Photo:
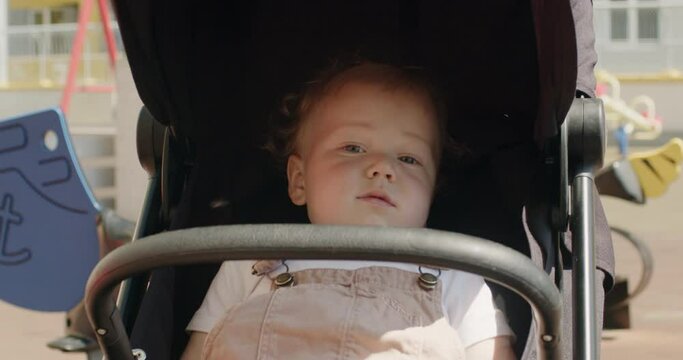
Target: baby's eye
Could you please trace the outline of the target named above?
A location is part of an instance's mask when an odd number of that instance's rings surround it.
[[[348,144],[350,145],[345,145],[343,148],[344,151],[352,153],[360,153],[364,152],[363,148],[361,146],[352,144]]]
[[[418,160],[411,156],[404,156],[406,155],[398,157],[399,161],[403,162],[407,164],[414,165],[420,164],[420,162]]]

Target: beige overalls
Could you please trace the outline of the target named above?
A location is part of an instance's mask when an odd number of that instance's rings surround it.
[[[273,291],[253,297],[229,310],[207,336],[201,359],[294,359],[298,360],[341,359],[465,359],[464,350],[457,333],[449,324],[443,313],[441,302],[441,286],[440,281],[433,290],[425,290],[418,285],[418,274],[388,267],[370,267],[354,270],[318,269],[304,270],[294,273],[295,285],[290,287],[273,287]]]

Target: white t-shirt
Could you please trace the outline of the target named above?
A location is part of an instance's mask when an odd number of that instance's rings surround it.
[[[504,314],[495,307],[490,290],[481,276],[454,270],[443,270],[439,278],[442,283],[442,306],[444,314],[451,325],[458,333],[463,346],[468,347],[478,342],[498,336],[514,336],[506,321]],[[209,332],[228,310],[251,297],[271,291],[271,279],[284,271],[284,266],[264,276],[256,276],[252,274],[253,259],[245,261],[227,261],[223,263],[212,283],[200,307],[196,312],[186,329],[188,331]],[[293,272],[309,269],[332,269],[353,270],[364,267],[379,266],[392,267],[411,272],[420,273],[416,264],[372,261],[324,260],[287,260],[288,271]],[[436,270],[423,267],[422,271],[437,274]]]

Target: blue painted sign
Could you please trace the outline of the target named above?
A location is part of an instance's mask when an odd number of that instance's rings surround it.
[[[76,305],[83,297],[85,284],[90,272],[98,260],[99,254],[96,220],[99,208],[82,174],[73,150],[63,114],[58,108],[0,121],[0,299],[22,307],[46,311],[65,311]]]

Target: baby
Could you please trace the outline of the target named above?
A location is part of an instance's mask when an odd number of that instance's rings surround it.
[[[412,264],[366,261],[283,260],[279,261],[230,261],[222,265],[201,306],[186,329],[192,334],[182,359],[332,359],[512,359],[511,339],[513,335],[500,311],[495,308],[490,290],[481,277],[459,271],[427,268]],[[310,223],[409,227],[425,227],[438,175],[439,165],[447,137],[444,112],[432,87],[413,71],[382,64],[364,62],[326,72],[317,82],[310,83],[288,112],[293,121],[280,132],[284,141],[280,143],[286,161],[289,197],[295,205],[306,205]]]

